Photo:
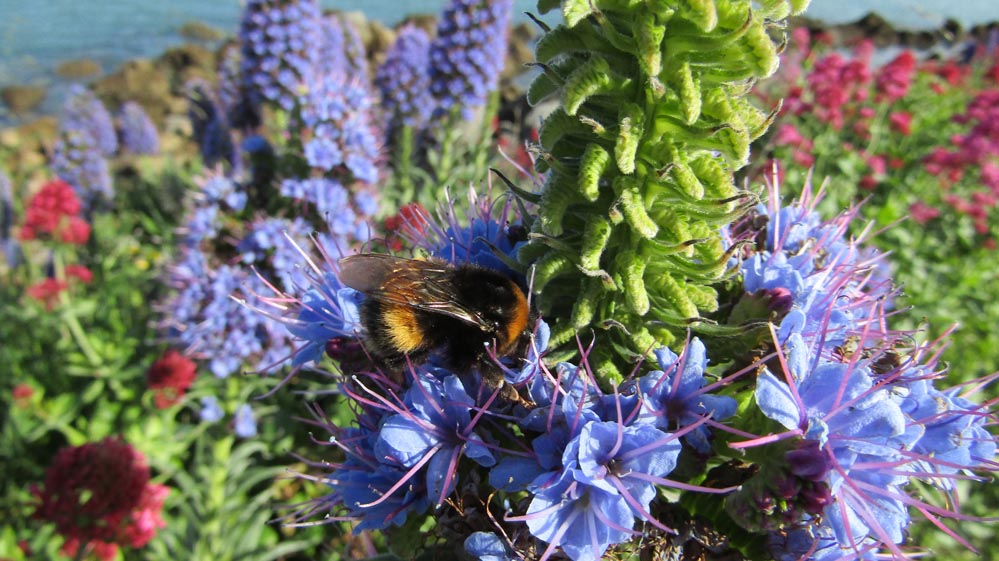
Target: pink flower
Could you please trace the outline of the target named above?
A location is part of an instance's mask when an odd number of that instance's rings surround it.
[[[868,165],[876,176],[882,176],[886,173],[887,167],[887,159],[883,156],[875,156],[877,155],[867,157],[867,163]]]
[[[905,50],[890,62],[882,67],[875,81],[875,85],[880,100],[892,102],[902,98],[907,94],[915,71],[916,60],[911,51]]]
[[[778,146],[791,146],[795,147],[801,144],[809,143],[810,144],[793,124],[783,124],[778,129],[774,137],[774,143]]]
[[[904,136],[909,136],[911,133],[911,125],[912,117],[911,113],[904,111],[898,111],[890,113],[889,118],[890,128]]]
[[[924,202],[920,201],[910,205],[909,210],[910,215],[915,222],[919,224],[924,224],[940,215],[940,211],[938,209],[928,206]]]

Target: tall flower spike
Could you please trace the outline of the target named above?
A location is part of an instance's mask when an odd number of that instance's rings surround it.
[[[391,128],[408,127],[419,130],[427,123],[433,110],[429,84],[429,54],[430,40],[425,31],[414,25],[406,25],[399,30],[395,41],[389,50],[383,63],[377,70],[374,83],[381,93],[383,106],[389,116]]]
[[[241,72],[243,82],[253,104],[271,102],[288,112],[294,108],[302,87],[311,82],[318,58],[318,48],[321,42],[320,27],[321,16],[317,0],[249,0],[243,12],[239,37],[241,48]]]
[[[765,132],[771,117],[748,102],[745,81],[768,77],[777,68],[777,48],[768,31],[791,12],[800,12],[808,2],[753,3],[746,0],[721,0],[710,2],[621,2],[614,0],[541,2],[542,12],[560,5],[566,22],[548,31],[537,43],[536,59],[543,71],[529,87],[528,100],[533,104],[555,98],[560,104],[541,126],[538,170],[547,173],[532,241],[519,254],[521,261],[537,265],[533,288],[544,316],[553,319],[553,345],[567,345],[579,331],[610,324],[620,347],[638,355],[670,342],[690,325],[695,331],[707,329],[700,315],[717,309],[717,296],[713,287],[726,273],[727,257],[718,229],[740,217],[753,196],[737,191],[731,174],[746,163],[750,141]],[[617,378],[626,359],[601,350],[591,358],[604,377]]]
[[[512,0],[451,0],[439,17],[436,37],[430,44],[430,89],[437,101],[437,115],[445,115],[460,109],[463,119],[471,119],[472,110],[485,104],[490,93],[496,89],[505,59],[508,32],[513,4]]]
[[[110,114],[104,105],[89,89],[77,84],[72,86],[64,106],[60,121],[60,127],[62,131],[78,130],[89,136],[92,143],[99,151],[102,156],[108,157],[113,155],[118,147],[118,142],[113,121]]]
[[[121,142],[124,149],[133,154],[142,154],[153,155],[159,153],[159,136],[154,124],[144,110],[138,103],[129,101],[122,105],[119,117]]]
[[[110,200],[113,196],[112,180],[107,163],[89,134],[79,129],[68,129],[63,131],[54,146],[50,164],[54,173],[73,187],[80,198],[88,208],[100,200]]]
[[[292,123],[293,133],[297,134],[304,125],[303,150],[310,167],[325,173],[330,172],[347,184],[357,180],[369,183],[377,182],[379,174],[378,162],[380,155],[380,134],[373,120],[373,98],[367,87],[355,76],[345,73],[328,74],[313,85],[299,100],[301,107],[301,123]]]

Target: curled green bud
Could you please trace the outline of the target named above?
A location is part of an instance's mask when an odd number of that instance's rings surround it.
[[[610,66],[605,58],[598,54],[592,54],[589,59],[570,73],[562,90],[562,107],[568,115],[575,115],[582,104],[590,97],[599,93],[610,93],[616,88],[623,87],[623,82],[619,79],[612,79]]]
[[[644,112],[641,107],[633,103],[628,103],[622,108],[620,115],[618,136],[615,145],[615,158],[618,168],[622,173],[629,174],[634,173],[637,150],[644,131]]]
[[[621,276],[624,294],[626,303],[632,312],[643,317],[649,311],[650,305],[649,297],[645,286],[644,277],[646,262],[632,251],[621,252],[616,259],[617,270]]]
[[[610,154],[601,145],[594,143],[588,144],[580,162],[579,179],[579,189],[584,198],[591,202],[596,201],[599,196],[599,186],[600,180],[606,171],[610,162]]]
[[[753,62],[756,77],[769,77],[776,71],[779,63],[776,46],[766,31],[763,25],[752,25],[742,39],[749,49],[745,51]]]
[[[620,207],[625,219],[631,227],[644,238],[654,238],[659,230],[658,226],[647,213],[642,194],[638,187],[633,180],[625,176],[620,176],[615,182],[615,190],[619,192]]]
[[[697,308],[688,295],[686,283],[682,284],[675,279],[670,273],[664,273],[655,279],[654,283],[659,288],[658,292],[673,309],[678,313],[680,317],[691,319],[699,317]]]
[[[584,328],[592,323],[596,310],[599,295],[603,290],[603,284],[599,279],[593,278],[582,278],[581,283],[580,297],[575,300],[572,311],[571,322],[574,329],[580,329]]]
[[[679,0],[681,13],[695,24],[703,31],[708,32],[714,30],[718,22],[718,17],[714,1],[712,0]]]
[[[710,155],[702,154],[693,160],[690,164],[691,169],[700,181],[698,182],[705,188],[704,195],[714,199],[726,199],[736,195],[736,190],[732,174],[722,166],[718,160]]]
[[[700,118],[702,103],[702,97],[700,86],[694,78],[689,63],[683,62],[677,69],[674,79],[675,87],[678,91],[680,96],[682,113],[685,124],[693,124]]]
[[[585,271],[595,271],[600,269],[600,259],[611,235],[612,230],[612,226],[607,218],[596,215],[591,215],[587,220],[583,235],[580,267]]]
[[[560,275],[570,272],[573,268],[572,261],[565,255],[556,251],[551,251],[546,254],[534,264],[533,283],[532,289],[535,294],[541,294],[546,285],[554,278]]]
[[[553,170],[549,175],[542,192],[542,197],[539,212],[539,220],[543,233],[553,236],[560,236],[563,230],[562,222],[569,205],[579,199],[578,193],[571,179],[559,172]]]
[[[641,12],[636,21],[636,46],[638,50],[638,59],[644,73],[650,77],[657,77],[662,70],[662,43],[665,36],[666,27],[658,22],[656,15],[651,12]]]

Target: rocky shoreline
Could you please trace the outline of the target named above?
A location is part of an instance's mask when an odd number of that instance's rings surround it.
[[[185,84],[195,77],[215,82],[220,51],[232,40],[221,32],[203,24],[192,22],[183,26],[181,32],[190,42],[168,49],[157,58],[140,58],[129,60],[110,73],[90,80],[90,86],[112,111],[126,101],[135,101],[142,105],[161,132],[164,151],[169,154],[191,150]],[[993,29],[999,29],[999,23],[978,25],[966,30],[956,21],[948,21],[938,29],[916,31],[897,29],[879,15],[871,13],[853,23],[830,25],[806,18],[791,21],[790,26],[804,26],[814,33],[823,32],[834,45],[850,46],[863,38],[870,38],[878,48],[897,46],[923,50],[952,47],[971,39],[983,41]],[[0,129],[0,147],[12,150],[23,163],[38,162],[54,136],[57,123],[55,115],[32,115],[46,95],[45,87],[18,85],[0,89],[0,98],[11,113],[27,117],[23,123]],[[517,80],[525,69],[525,64],[533,60],[532,45],[539,32],[532,23],[520,23],[513,28],[507,59],[500,85],[502,100],[508,110],[523,112],[523,80]],[[360,11],[341,14],[355,26],[366,46],[372,66],[379,64],[395,38],[395,30],[375,20],[368,20]],[[101,69],[95,62],[84,60],[62,62],[58,70],[60,76],[69,81],[85,79],[100,73]],[[435,16],[415,15],[398,24],[412,23],[433,32],[436,24]]]

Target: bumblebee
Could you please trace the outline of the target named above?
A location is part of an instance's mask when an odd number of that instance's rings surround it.
[[[492,387],[502,387],[503,375],[491,360],[491,353],[500,358],[523,351],[529,339],[530,309],[523,289],[514,281],[498,271],[469,264],[455,266],[439,260],[407,259],[388,255],[367,253],[345,257],[339,261],[341,283],[366,295],[360,310],[361,322],[366,331],[365,343],[374,358],[391,369],[400,369],[405,363],[407,357],[417,363],[432,352],[440,353],[446,367],[455,372],[466,372],[477,366],[486,382]]]

